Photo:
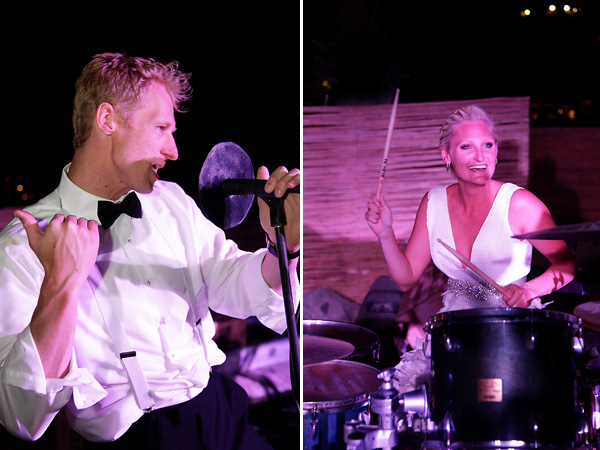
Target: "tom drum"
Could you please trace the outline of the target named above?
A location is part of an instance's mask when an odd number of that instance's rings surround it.
[[[440,313],[429,319],[425,328],[431,339],[432,376],[430,389],[431,405],[431,417],[436,430],[424,443],[423,448],[434,449],[450,447],[454,449],[475,448],[573,448],[582,427],[580,415],[577,410],[575,367],[575,345],[581,329],[580,321],[573,315],[545,310],[490,308]]]

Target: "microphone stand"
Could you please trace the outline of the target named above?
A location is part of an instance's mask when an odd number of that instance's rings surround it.
[[[283,198],[274,198],[261,198],[269,205],[271,226],[274,227],[276,235],[276,244],[278,251],[278,259],[284,303],[290,350],[290,372],[292,391],[298,410],[300,398],[299,385],[300,378],[299,371],[300,366],[299,347],[299,340],[297,327],[297,323],[295,318],[288,263],[287,248],[283,228],[287,224],[283,204]]]

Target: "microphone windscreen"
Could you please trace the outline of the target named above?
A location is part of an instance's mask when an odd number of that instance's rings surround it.
[[[216,225],[225,230],[232,228],[240,224],[248,213],[254,200],[254,195],[238,195],[226,196],[221,186],[224,179],[254,179],[254,168],[248,155],[236,144],[232,142],[224,142],[216,145],[211,149],[204,162],[199,175],[199,199],[200,207],[205,216]]]

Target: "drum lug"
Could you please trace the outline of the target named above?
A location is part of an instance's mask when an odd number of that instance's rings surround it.
[[[455,429],[451,414],[448,410],[443,419],[442,425],[443,427],[444,437],[446,442],[446,446],[449,447],[451,444],[453,436]]]
[[[457,346],[458,344],[454,342],[453,341],[450,335],[450,334],[449,330],[448,332],[444,332],[444,344],[446,351],[450,352],[454,352],[456,351],[458,347]]]
[[[313,412],[313,416],[308,428],[309,434],[310,439],[313,440],[317,438],[319,429],[319,422],[317,418],[317,413],[315,412],[317,411]]]
[[[574,351],[576,355],[580,355],[583,354],[584,350],[584,342],[583,338],[578,336],[574,336],[572,339],[572,346]]]
[[[581,435],[586,434],[590,432],[590,428],[588,419],[585,413],[577,413],[575,416],[575,422],[576,430],[577,434]]]
[[[531,332],[529,338],[526,343],[526,348],[531,351],[534,350],[535,346],[536,338],[536,334],[534,330],[531,330]]]
[[[422,349],[425,357],[431,359],[431,335],[427,333],[425,341],[423,343]]]
[[[596,431],[600,429],[600,386],[595,385],[591,387],[591,395],[590,418],[592,429]]]
[[[359,413],[359,421],[364,424],[370,424],[371,422],[371,415],[370,408]]]

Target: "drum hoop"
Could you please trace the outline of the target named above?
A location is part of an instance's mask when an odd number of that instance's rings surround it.
[[[371,393],[366,393],[355,397],[337,400],[325,401],[303,402],[303,414],[318,413],[333,413],[351,410],[367,405],[370,399]]]
[[[368,403],[371,395],[379,389],[379,388],[369,392],[363,392],[359,394],[354,392],[355,395],[337,399],[327,400],[303,401],[303,406],[304,414],[316,412],[321,412],[336,413],[362,407]],[[355,367],[371,371],[373,374],[380,373],[376,368],[366,364],[354,361],[346,360],[335,360],[321,363],[319,363],[325,365],[334,364],[350,367]]]
[[[540,448],[540,446],[520,440],[509,440],[503,441],[499,440],[487,441],[459,441],[451,443],[448,447],[444,442],[436,440],[424,440],[421,448],[426,449],[460,450],[469,449],[527,449]]]
[[[520,308],[516,309],[512,308],[481,308],[474,309],[451,311],[439,313],[430,317],[425,324],[425,329],[429,330],[433,328],[453,323],[459,324],[473,322],[476,318],[478,323],[497,323],[527,321],[538,322],[544,321],[565,322],[572,326],[580,327],[580,320],[575,315],[556,311]]]

